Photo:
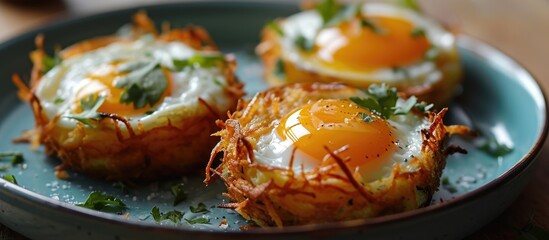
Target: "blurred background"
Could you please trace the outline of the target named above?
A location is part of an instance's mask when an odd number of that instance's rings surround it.
[[[499,49],[512,57],[524,66],[537,78],[545,92],[549,94],[549,0],[417,0],[426,14],[438,20],[458,33],[473,36]],[[515,203],[500,216],[480,231],[469,237],[471,239],[549,239],[549,160],[548,144],[545,144],[532,180]],[[55,21],[59,21],[72,16],[81,16],[138,5],[147,5],[168,2],[176,2],[172,0],[13,0],[0,0],[0,44],[27,31]],[[0,240],[11,239],[24,239],[20,235],[0,225]]]

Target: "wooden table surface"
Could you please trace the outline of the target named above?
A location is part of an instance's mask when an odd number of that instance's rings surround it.
[[[427,14],[446,24],[459,28],[461,32],[474,36],[498,48],[514,58],[528,69],[540,82],[545,92],[549,94],[549,0],[419,0]],[[528,234],[535,236],[535,231],[543,228],[546,234],[549,226],[549,145],[546,143],[537,163],[534,176],[529,184],[509,209],[478,232],[468,238],[473,239],[517,239],[521,233],[515,229],[527,229]],[[40,0],[0,0],[0,43],[33,28],[54,20],[61,19],[68,15],[88,14],[128,6],[132,4],[145,4],[159,1],[149,0],[59,0],[41,1],[46,3],[32,3]],[[0,224],[0,240],[11,239],[24,239],[24,237]]]

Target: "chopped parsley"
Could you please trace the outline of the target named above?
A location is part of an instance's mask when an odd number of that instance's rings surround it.
[[[201,202],[200,202],[197,207],[191,206],[189,208],[192,213],[211,212],[207,209],[207,208],[205,204]]]
[[[173,205],[175,206],[184,201],[188,198],[188,194],[184,189],[184,185],[181,183],[179,183],[174,185],[169,189],[174,197],[174,200]]]
[[[421,12],[421,9],[419,4],[418,4],[416,0],[396,0],[397,4],[398,4],[403,7],[410,9],[414,11]]]
[[[91,124],[91,120],[100,120],[101,116],[96,112],[105,100],[105,96],[101,96],[90,94],[87,98],[85,97],[80,100],[80,104],[82,111],[81,113],[73,115],[65,116],[67,118],[73,119],[78,121],[88,126],[92,125]]]
[[[314,43],[313,40],[308,38],[303,35],[299,35],[294,41],[295,45],[302,50],[306,52],[308,52],[312,51],[314,47]]]
[[[57,104],[55,105],[63,103],[65,100],[63,98],[57,97],[54,99],[54,104]]]
[[[414,39],[415,38],[425,37],[426,33],[424,29],[420,28],[415,28],[411,31],[411,35]]]
[[[24,162],[24,158],[22,153],[20,152],[11,151],[7,151],[5,152],[0,152],[0,158],[8,158],[10,159],[10,163],[13,165],[19,164]]]
[[[61,63],[61,58],[59,52],[60,51],[55,51],[53,57],[50,56],[46,54],[45,53],[42,61],[43,67],[41,72],[44,74],[48,72],[60,63]]]
[[[210,223],[210,219],[206,217],[198,217],[200,218],[190,219],[185,218],[185,219],[188,223],[192,225],[197,224],[208,224]]]
[[[329,21],[324,24],[325,28],[327,26],[335,26],[343,22],[353,18],[361,16],[361,5],[359,4],[352,4],[344,7],[339,8],[339,10],[336,15],[329,20]]]
[[[415,108],[423,113],[429,110],[432,106],[422,102],[417,104],[417,98],[413,96],[405,100],[398,97],[398,94],[395,88],[389,87],[384,84],[380,85],[374,84],[364,91],[369,97],[365,98],[357,97],[351,97],[350,100],[359,106],[370,111],[375,114],[383,118],[388,119],[394,115],[403,115],[408,113],[413,108]]]
[[[84,203],[79,203],[75,205],[78,206],[90,209],[106,212],[119,212],[123,211],[127,209],[126,205],[119,199],[113,196],[96,191],[93,191],[88,197]]]
[[[362,121],[367,122],[365,123],[370,123],[374,121],[374,120],[371,116],[366,113],[362,112],[360,112],[361,117]]]
[[[284,36],[284,32],[280,25],[275,21],[273,20],[274,21],[269,21],[267,24],[267,26],[277,33],[280,37]]]
[[[176,224],[181,222],[181,220],[183,217],[184,213],[180,211],[174,210],[164,213],[160,212],[159,208],[155,206],[152,209],[150,214],[156,222],[161,222],[164,220],[169,220]]]
[[[513,151],[513,147],[499,141],[493,136],[485,136],[488,134],[482,134],[484,137],[477,146],[478,149],[485,152],[494,157],[501,157],[506,155],[512,152]]]
[[[337,0],[324,0],[316,5],[316,10],[319,14],[323,20],[323,24],[326,25],[330,22],[331,22],[334,17],[336,17],[342,8],[342,6],[335,1]]]
[[[6,175],[2,176],[3,179],[10,182],[15,184],[17,185],[18,183],[14,175]]]
[[[152,106],[159,101],[167,86],[167,80],[158,61],[151,61],[149,62],[132,62],[120,65],[117,71],[128,74],[116,80],[115,88],[116,87],[124,90],[120,98],[120,103],[133,104],[134,108],[137,109],[143,108],[148,105]]]
[[[286,74],[285,71],[284,63],[281,58],[277,59],[277,60],[275,64],[274,71],[274,75],[279,78],[282,79],[284,79]]]
[[[362,27],[371,29],[372,31],[373,32],[377,34],[382,35],[386,34],[386,32],[385,30],[381,28],[376,24],[372,21],[365,19],[361,19],[361,25]]]
[[[438,58],[439,54],[439,50],[436,47],[432,46],[425,52],[424,56],[424,60],[429,61],[434,61]]]
[[[446,176],[442,178],[442,186],[451,193],[453,193],[457,192],[457,188],[450,182],[448,177]]]
[[[223,54],[210,54],[208,55],[195,55],[190,58],[182,60],[178,59],[174,59],[172,63],[175,68],[174,70],[177,71],[181,71],[187,68],[211,68],[216,66],[220,63],[224,63],[225,62],[225,58]]]

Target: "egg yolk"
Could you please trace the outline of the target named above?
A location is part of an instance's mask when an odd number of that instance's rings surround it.
[[[321,63],[337,69],[341,69],[359,71],[371,71],[376,69],[401,66],[413,63],[422,59],[424,54],[430,48],[430,43],[424,34],[413,34],[416,29],[414,25],[408,21],[403,19],[383,16],[370,16],[372,17],[356,18],[342,23],[336,26],[322,29],[318,34],[315,40],[315,57],[319,59]]]
[[[324,146],[333,151],[346,148],[345,150],[337,154],[350,168],[359,167],[377,166],[391,155],[396,146],[395,139],[391,126],[383,119],[356,105],[348,100],[320,100],[314,103],[305,105],[293,111],[282,120],[277,128],[277,133],[284,140],[288,139],[293,142],[293,146],[303,153],[320,162],[333,161]]]
[[[110,113],[114,113],[121,116],[131,116],[143,114],[148,111],[150,107],[139,108],[139,109],[134,108],[133,104],[120,103],[120,99],[125,90],[125,89],[116,87],[115,85],[117,77],[125,76],[125,73],[121,73],[117,71],[117,63],[112,63],[99,66],[89,73],[86,78],[82,79],[81,86],[76,95],[76,99],[73,105],[73,109],[77,109],[76,112],[82,111],[80,105],[80,100],[86,98],[90,95],[100,95],[105,96],[105,100],[98,110],[99,112]],[[167,86],[163,94],[160,99],[162,99],[171,93],[171,85],[170,74],[166,71],[164,71],[167,81]]]

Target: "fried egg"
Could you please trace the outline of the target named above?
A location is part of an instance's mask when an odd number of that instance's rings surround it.
[[[223,117],[224,113],[234,108],[238,99],[243,95],[242,86],[233,73],[236,66],[235,60],[220,53],[204,29],[192,26],[184,29],[169,29],[159,34],[145,14],[141,12],[135,15],[132,30],[126,34],[94,38],[77,43],[59,52],[57,64],[53,67],[54,59],[46,55],[42,46],[43,38],[37,37],[37,49],[30,54],[34,64],[30,89],[26,88],[18,78],[13,78],[20,89],[20,96],[30,102],[36,121],[36,127],[29,135],[36,144],[43,144],[49,153],[59,157],[63,163],[56,169],[59,177],[67,177],[66,168],[71,168],[94,177],[116,180],[151,180],[191,173],[199,165],[207,160],[216,139],[210,135],[217,130],[216,120]]]
[[[208,183],[212,173],[219,175],[227,187],[227,193],[237,213],[261,226],[282,226],[321,223],[374,217],[416,209],[429,204],[432,195],[438,187],[447,154],[444,144],[449,134],[464,132],[464,127],[445,127],[442,119],[447,109],[437,112],[426,112],[413,99],[394,98],[395,102],[384,97],[397,93],[394,89],[374,85],[366,92],[340,84],[298,83],[273,88],[257,94],[238,108],[223,125],[223,129],[216,134],[222,138],[214,150],[206,170]],[[387,100],[392,115],[384,115],[383,108],[369,107],[374,102]],[[221,165],[212,169],[213,160],[222,152]],[[369,92],[382,93],[376,101]]]
[[[454,36],[437,23],[417,12],[387,3],[365,3],[340,8],[332,17],[328,16],[320,10],[307,10],[279,20],[265,28],[261,42],[257,50],[265,66],[265,77],[272,86],[280,85],[289,82],[342,82],[356,87],[365,88],[372,84],[385,84],[395,87],[408,96],[414,95],[422,100],[435,103],[439,106],[445,106],[454,95],[461,78],[461,68]],[[329,7],[336,8],[337,4]]]

